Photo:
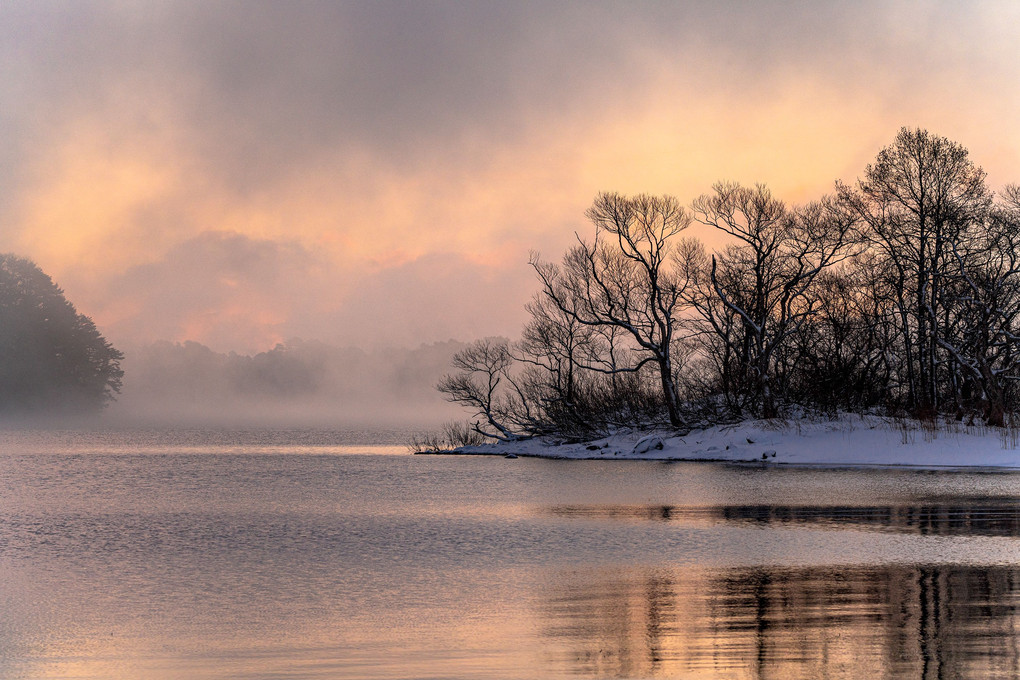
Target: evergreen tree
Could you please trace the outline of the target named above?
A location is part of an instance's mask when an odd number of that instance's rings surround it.
[[[105,340],[90,318],[79,313],[49,276],[31,261],[11,254],[0,254],[0,414],[99,411],[120,391],[123,372],[119,365],[124,355]]]

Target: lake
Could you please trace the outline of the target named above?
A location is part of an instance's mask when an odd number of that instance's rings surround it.
[[[0,430],[0,678],[704,678],[1019,677],[1020,668],[1020,473],[822,469],[625,461],[579,461],[407,455],[394,432],[144,430],[55,432]]]

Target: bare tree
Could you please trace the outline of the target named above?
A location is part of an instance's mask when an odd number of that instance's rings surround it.
[[[642,195],[627,197],[614,193],[599,194],[586,214],[596,228],[595,240],[589,244],[579,238],[579,245],[568,252],[560,266],[542,262],[534,255],[531,262],[542,283],[542,294],[563,314],[582,325],[602,329],[612,329],[607,337],[615,339],[615,330],[624,332],[641,358],[625,365],[601,369],[609,373],[636,372],[649,363],[655,366],[669,422],[674,428],[684,426],[674,368],[673,345],[679,322],[678,318],[687,282],[678,277],[672,265],[671,253],[676,246],[678,234],[689,226],[691,219],[676,198]]]
[[[942,322],[947,316],[946,283],[956,264],[951,245],[969,228],[982,221],[990,202],[984,171],[970,161],[967,149],[956,143],[923,130],[902,128],[891,146],[881,150],[873,164],[869,164],[855,189],[836,183],[842,201],[866,222],[871,243],[890,263],[896,277],[894,299],[904,346],[908,404],[918,414],[934,414],[939,408],[939,375]]]
[[[527,367],[523,378],[524,390],[541,408],[543,417],[561,430],[585,430],[592,415],[579,408],[579,393],[585,386],[584,367],[598,351],[601,344],[591,327],[583,325],[557,307],[545,296],[539,294],[525,306],[531,318],[523,329],[521,339],[511,347],[518,362]]]
[[[504,441],[515,441],[535,433],[531,426],[538,421],[532,414],[533,406],[514,371],[514,358],[507,341],[500,339],[486,339],[477,341],[454,356],[453,365],[460,372],[445,376],[436,388],[450,401],[459,403],[473,409],[476,415],[485,421],[475,420],[472,428],[479,434],[488,438]]]
[[[897,366],[895,359],[898,335],[880,278],[876,276],[874,255],[869,253],[841,266],[820,273],[813,287],[814,311],[794,337],[794,345],[788,353],[793,383],[791,390],[800,399],[831,411],[840,408],[856,411],[887,403],[889,386]]]
[[[727,234],[736,241],[712,256],[709,271],[703,274],[690,300],[701,316],[728,346],[748,378],[758,414],[773,418],[777,413],[775,381],[777,352],[814,310],[814,302],[808,293],[815,278],[828,266],[844,259],[848,254],[847,241],[856,219],[829,201],[813,204],[796,211],[790,211],[761,184],[751,188],[732,183],[721,183],[714,186],[714,193],[701,196],[693,205],[694,218]],[[740,319],[740,332],[734,332],[733,319]]]
[[[956,333],[944,333],[936,337],[939,346],[948,351],[963,371],[980,385],[985,402],[985,419],[991,425],[1003,427],[1006,408],[1004,380],[1020,378],[1020,248],[1020,187],[1010,186],[1004,192],[1004,200],[993,208],[979,229],[972,229],[967,239],[952,242],[951,249],[958,268],[946,276],[951,279],[948,296],[955,303]]]
[[[522,331],[521,338],[517,345],[521,361],[536,366],[547,376],[548,389],[558,400],[570,405],[574,398],[577,381],[576,374],[581,346],[588,342],[589,329],[563,313],[541,296],[537,296],[524,307],[531,317]]]
[[[747,358],[747,345],[749,341],[744,320],[713,291],[711,277],[711,258],[700,241],[688,240],[683,243],[674,256],[678,267],[692,283],[686,294],[696,315],[687,320],[687,339],[695,359],[693,368],[686,377],[687,386],[708,406],[719,396],[725,417],[738,416],[750,408],[753,395],[748,388],[750,382]],[[739,284],[747,270],[734,267],[716,274],[725,280],[724,287],[733,290],[741,288]]]

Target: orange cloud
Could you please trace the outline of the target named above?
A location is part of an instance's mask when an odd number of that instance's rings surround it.
[[[349,30],[370,7],[328,18],[275,15],[237,27],[213,9],[187,17],[206,28],[230,25],[223,44],[244,47],[243,53],[193,38],[190,22],[176,34],[148,25],[153,52],[138,55],[138,68],[115,52],[91,66],[89,49],[76,53],[73,32],[47,46],[61,57],[31,62],[83,69],[86,95],[40,95],[38,106],[63,106],[26,154],[27,178],[10,197],[9,247],[35,259],[100,326],[128,339],[159,337],[238,343],[268,343],[290,334],[331,334],[346,305],[361,310],[366,344],[387,338],[396,309],[424,333],[437,333],[433,318],[467,330],[473,323],[448,315],[485,313],[466,301],[465,280],[452,278],[449,288],[431,286],[425,261],[488,271],[524,303],[533,283],[526,262],[531,248],[554,260],[588,227],[582,214],[597,191],[671,193],[688,202],[722,179],[767,183],[779,197],[797,204],[831,191],[833,179],[853,180],[901,125],[922,125],[968,145],[995,185],[1020,179],[1020,133],[1008,125],[1020,112],[1020,98],[1007,85],[1020,79],[1020,55],[1008,18],[1017,13],[1007,5],[983,5],[970,11],[910,6],[925,20],[901,26],[896,6],[868,17],[824,3],[814,13],[784,8],[734,10],[695,8],[636,11],[629,17],[566,7],[550,16],[512,15],[526,50],[502,35],[414,34],[408,60]],[[377,313],[355,302],[368,280],[428,289],[413,309],[379,297]],[[366,56],[374,71],[329,58],[334,40],[328,20],[346,29],[345,54]],[[232,261],[225,242],[243,253],[267,252],[261,264]],[[146,23],[135,15],[125,29],[111,8],[111,36]],[[773,10],[782,15],[771,33],[761,31]],[[28,74],[61,83],[61,72],[39,74],[22,65]],[[279,268],[272,284],[258,266]],[[220,280],[206,275],[218,267],[227,271]],[[402,17],[381,17],[383,30]],[[176,15],[170,5],[160,17],[170,22]],[[616,33],[601,31],[611,19]]]

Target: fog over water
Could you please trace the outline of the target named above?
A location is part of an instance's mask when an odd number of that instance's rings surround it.
[[[409,430],[428,429],[465,416],[462,410],[444,401],[434,386],[449,369],[451,356],[464,345],[453,341],[420,346],[416,349],[384,348],[365,350],[297,340],[254,355],[219,353],[199,343],[157,343],[124,352],[125,381],[121,396],[106,411],[102,421],[113,426],[149,426],[328,427],[372,427],[383,430],[396,427]]]

